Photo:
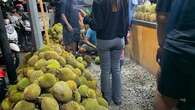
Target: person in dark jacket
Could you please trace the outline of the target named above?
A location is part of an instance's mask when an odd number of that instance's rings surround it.
[[[157,14],[157,22],[158,26],[157,29],[157,33],[159,48],[157,54],[157,59],[158,63],[160,63],[160,59],[162,55],[163,46],[165,38],[166,34],[165,36],[165,31],[168,19],[169,13],[171,8],[172,2],[175,0],[158,0],[157,2],[157,6],[156,10]]]
[[[55,3],[55,10],[56,8],[55,15],[55,23],[62,23],[64,26],[63,34],[64,40],[64,44],[67,50],[70,50],[74,52],[77,50],[77,42],[79,42],[80,38],[80,34],[79,17],[79,9],[77,0],[56,0]]]
[[[91,29],[95,30],[97,34],[97,47],[99,54],[101,62],[101,88],[104,98],[110,103],[112,99],[113,101],[116,105],[120,105],[121,103],[121,79],[120,62],[120,58],[121,52],[124,46],[124,37],[127,36],[128,28],[128,1],[126,0],[94,0],[92,8],[92,12],[94,16],[95,17],[92,19],[88,17],[84,17],[84,22],[85,24],[89,24]],[[110,75],[112,75],[112,88],[111,86]]]
[[[157,95],[155,106],[155,110],[171,110],[176,107],[177,102],[181,99],[185,99],[186,108],[183,110],[193,110],[195,106],[195,71],[194,67],[195,63],[195,15],[194,11],[195,5],[195,1],[193,0],[174,0],[171,6],[171,3],[166,5],[171,7],[170,12],[170,14],[168,18],[167,25],[165,31],[165,39],[164,41],[162,55],[160,64],[161,68],[161,72],[159,81],[158,82],[158,89],[159,93]]]

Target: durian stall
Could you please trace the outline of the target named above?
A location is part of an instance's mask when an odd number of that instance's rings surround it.
[[[86,68],[87,64],[81,57],[76,58],[74,55],[64,50],[62,45],[60,45],[60,40],[62,36],[63,28],[62,24],[55,24],[52,28],[48,30],[49,38],[49,42],[53,45],[45,45],[41,48],[35,52],[31,52],[26,54],[21,65],[17,69],[17,83],[14,85],[9,85],[8,87],[7,94],[5,98],[1,104],[0,110],[108,110],[108,105],[107,101],[103,98],[100,90],[97,86],[97,80],[90,71]]]
[[[128,44],[128,49],[130,57],[136,61],[151,72],[152,73],[156,73],[158,70],[158,65],[156,61],[156,56],[158,47],[157,32],[156,26],[157,28],[156,19],[156,14],[155,12],[156,4],[152,4],[146,3],[142,5],[140,5],[137,7],[135,15],[132,26],[132,34],[129,41],[130,41],[129,46]]]
[[[81,57],[75,57],[72,53],[65,51],[63,45],[61,45],[62,38],[63,34],[63,26],[58,23],[49,29],[45,28],[45,34],[46,38],[44,38],[44,45],[37,49],[37,51],[27,53],[23,56],[23,60],[19,66],[16,71],[17,75],[17,79],[16,84],[8,85],[6,95],[4,99],[0,105],[0,110],[108,110],[108,103],[102,96],[101,90],[97,87],[97,81],[94,75],[87,67],[87,62]],[[43,6],[42,8],[42,15],[44,18]],[[47,26],[45,22],[44,24],[45,27]]]

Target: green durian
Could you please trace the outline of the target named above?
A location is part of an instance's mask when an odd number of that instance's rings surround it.
[[[79,92],[82,97],[88,97],[88,92],[89,88],[85,85],[81,85],[78,89]]]
[[[24,100],[20,101],[15,105],[16,106],[12,109],[15,110],[36,110],[35,105],[34,103],[31,103]]]
[[[99,104],[99,105],[103,106],[107,108],[109,107],[108,103],[104,98],[100,97],[98,97],[97,100]]]
[[[42,88],[51,88],[57,81],[56,77],[54,77],[56,76],[50,73],[47,73],[43,75],[44,76],[39,77],[38,81],[39,79],[39,86]]]
[[[37,55],[33,55],[28,61],[27,63],[31,66],[34,66],[37,61],[39,60],[39,56]]]
[[[10,100],[8,99],[10,98],[6,98],[2,101],[0,109],[1,107],[2,109],[3,110],[11,110],[12,106],[12,104]]]
[[[50,90],[50,91],[52,94],[58,101],[63,102],[67,102],[71,100],[73,95],[73,93],[71,89],[66,82],[62,81],[60,81],[56,83]]]
[[[39,97],[40,93],[41,93],[41,89],[38,84],[34,84],[36,83],[32,84],[26,87],[24,91],[24,99],[32,101],[30,100],[34,100]]]
[[[59,110],[59,106],[57,101],[53,98],[49,97],[42,97],[41,100],[41,109],[44,110]]]
[[[18,90],[19,90],[23,91],[29,84],[30,86],[30,82],[28,78],[23,78],[20,80],[19,81],[17,84],[17,86]]]

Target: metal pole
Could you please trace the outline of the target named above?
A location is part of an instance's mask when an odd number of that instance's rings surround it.
[[[17,80],[16,69],[16,68],[14,64],[14,60],[12,56],[12,53],[9,47],[9,44],[6,32],[4,21],[2,11],[0,6],[0,46],[3,54],[3,58],[5,59],[7,74],[8,72],[9,83],[11,84],[15,84]]]
[[[31,21],[32,33],[35,40],[36,48],[37,49],[41,48],[43,45],[43,39],[40,26],[41,26],[40,23],[39,15],[38,13],[37,4],[36,0],[28,0],[28,6],[30,14]]]
[[[41,11],[42,18],[44,25],[45,35],[46,39],[45,37],[46,41],[46,44],[49,44],[49,38],[48,31],[47,18],[46,20],[47,16],[46,18],[43,5],[43,1],[41,0],[39,0],[40,7]]]

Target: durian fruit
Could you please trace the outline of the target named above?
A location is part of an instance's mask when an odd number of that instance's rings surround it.
[[[97,101],[96,99],[88,98],[89,99],[85,99],[82,103],[82,104],[85,108],[85,110],[100,110],[99,107],[100,106]]]
[[[33,71],[29,76],[28,74],[28,78],[29,78],[31,82],[34,82],[38,80],[40,76],[41,77],[44,73],[40,70],[36,70],[38,71]]]
[[[73,100],[77,102],[78,103],[82,102],[81,101],[81,96],[79,92],[78,91],[74,91],[73,96]]]
[[[54,59],[51,59],[47,61],[47,67],[48,69],[52,68],[56,68],[54,69],[59,68],[61,67],[59,62],[58,61]]]
[[[88,80],[93,80],[94,76],[92,76],[92,74],[88,69],[84,69],[83,72],[84,77]]]
[[[47,65],[47,61],[44,59],[40,59],[40,60],[36,62],[34,66],[36,70],[39,70],[43,67]]]
[[[37,51],[39,52],[39,53],[47,51],[54,51],[54,49],[49,46],[45,45]]]
[[[46,52],[41,52],[39,55],[40,57],[47,60],[54,59],[58,59],[59,55],[54,51],[44,51]]]
[[[55,49],[53,50],[57,53],[59,54],[57,55],[61,55],[63,51],[60,45],[55,45],[51,47]]]
[[[155,13],[150,15],[150,20],[148,21],[155,22],[156,20],[156,14]]]
[[[28,68],[28,70],[26,72],[25,76],[29,78],[30,75],[35,71],[34,68],[30,67],[32,68]]]
[[[103,96],[101,91],[99,90],[101,89],[96,88],[95,93],[96,91],[96,96],[98,97],[102,97]]]
[[[37,55],[33,55],[28,61],[27,63],[31,66],[35,66],[33,65],[39,60],[39,56]]]
[[[23,91],[29,84],[30,86],[30,82],[28,78],[23,78],[20,80],[19,81],[17,84],[17,89]]]
[[[50,73],[47,73],[43,75],[44,76],[39,77],[38,82],[39,80],[39,86],[42,88],[51,88],[57,81],[56,77],[54,77],[56,76]]]
[[[63,81],[74,80],[75,80],[77,76],[76,75],[71,69],[67,68],[62,68],[60,71],[62,72],[58,73],[57,77],[61,80]]]
[[[31,66],[23,68],[23,74],[26,78],[27,76],[29,71],[34,71],[34,67],[29,67]]]
[[[55,32],[59,33],[63,33],[63,25],[59,23],[55,24],[52,28]]]
[[[76,68],[74,69],[71,70],[78,76],[81,76],[82,73],[80,69],[78,68]]]
[[[77,85],[75,81],[71,80],[70,80],[66,81],[66,82],[73,91],[77,89]]]
[[[74,69],[74,67],[68,64],[67,65],[66,63],[65,68],[68,68],[72,70]]]
[[[55,75],[60,72],[59,71],[59,70],[61,67],[60,63],[56,60],[52,59],[50,60],[48,60],[48,64],[46,68],[48,73],[51,73]]]
[[[22,64],[27,64],[28,60],[32,57],[33,53],[29,52],[24,55]]]
[[[15,92],[17,93],[13,93],[13,94],[9,96],[10,101],[14,103],[18,103],[17,102],[24,99],[24,96],[22,92]]]
[[[29,100],[29,101],[34,100],[39,97],[40,93],[41,93],[41,89],[38,84],[34,84],[36,83],[32,84],[26,87],[24,91],[24,99]]]
[[[17,69],[16,70],[17,75],[22,74],[23,74],[23,68],[26,68],[28,66],[24,65],[19,65]]]
[[[83,62],[83,57],[77,57],[77,61],[81,62],[79,63]]]
[[[17,92],[18,92],[17,87],[16,85],[12,85],[8,86],[8,94],[9,96]]]
[[[75,101],[72,101],[68,102],[68,103],[63,105],[62,110],[81,110],[81,109],[80,105],[76,102]]]
[[[87,63],[91,63],[92,61],[92,60],[91,56],[87,55],[86,56],[85,54],[84,59]]]
[[[41,109],[44,110],[59,110],[59,106],[57,101],[53,98],[49,97],[42,97],[41,100]]]
[[[80,78],[79,76],[79,81],[80,85],[87,85],[88,83],[87,79],[83,76],[81,76]]]
[[[54,96],[52,94],[48,93],[43,93],[43,95],[42,93],[40,97],[47,97],[54,98]]]
[[[20,101],[15,105],[16,106],[12,109],[15,110],[36,110],[35,105],[34,103],[31,103],[24,100]]]
[[[99,65],[100,63],[100,57],[98,55],[95,59],[95,64]]]
[[[80,105],[80,110],[85,110],[84,106],[82,105]]]
[[[88,90],[89,88],[85,85],[81,85],[78,89],[79,92],[82,97],[88,97]]]
[[[8,99],[10,98],[6,98],[2,101],[0,109],[1,107],[2,109],[3,110],[11,110],[12,106],[12,104],[10,100]]]
[[[18,76],[17,74],[17,80],[19,81],[23,79],[24,77],[24,75],[23,74],[19,74]]]
[[[86,67],[88,66],[88,64],[85,60],[81,63]]]
[[[99,104],[99,105],[103,106],[107,108],[109,107],[108,103],[104,98],[100,97],[98,97],[97,100]]]
[[[78,69],[83,70],[85,69],[85,67],[82,63],[78,62],[75,58],[71,57],[71,55],[67,56],[66,59],[67,63],[71,65],[76,68],[80,68]]]
[[[96,89],[97,87],[97,80],[93,79],[95,80],[87,81],[87,86],[92,89]]]
[[[63,81],[60,81],[56,83],[51,89],[52,90],[50,90],[53,95],[58,101],[63,102],[67,102],[71,100],[73,95],[71,88],[69,87],[67,83]]]
[[[66,61],[63,57],[59,56],[57,60],[59,62],[62,67],[64,67],[66,65]]]
[[[87,92],[87,97],[90,98],[96,98],[96,92],[92,89],[89,88]]]

